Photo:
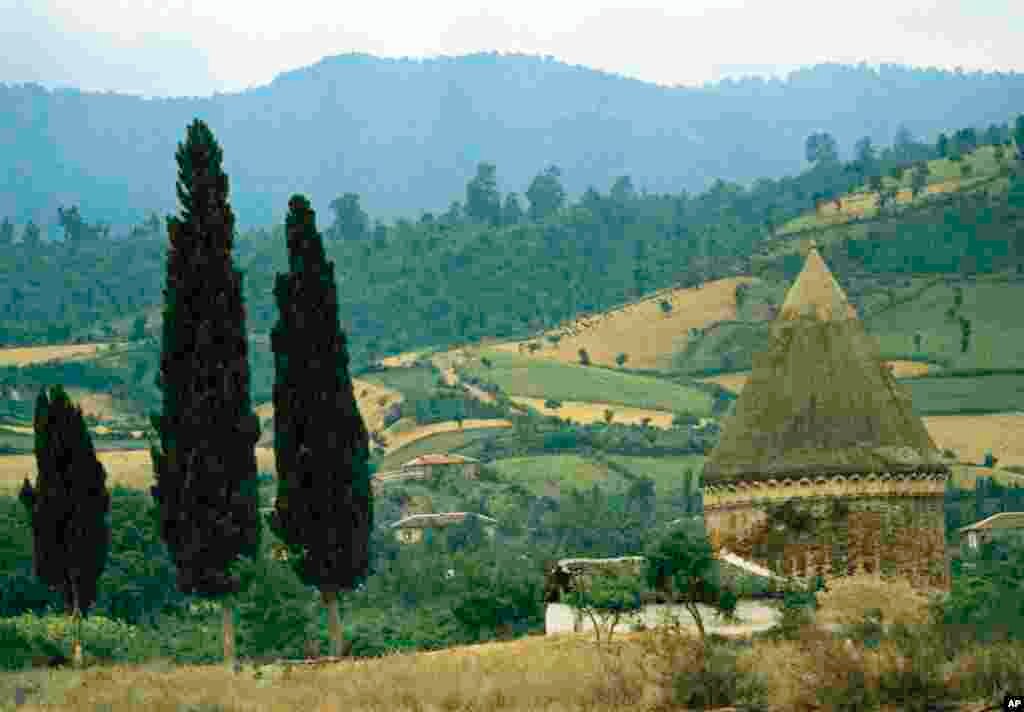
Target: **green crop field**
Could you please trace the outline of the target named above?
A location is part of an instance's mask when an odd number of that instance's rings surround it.
[[[433,369],[425,367],[411,367],[407,368],[393,368],[381,372],[365,373],[357,378],[398,391],[409,401],[421,400],[429,398],[437,386],[438,375]]]
[[[609,455],[607,459],[626,468],[635,475],[649,478],[654,481],[656,492],[661,494],[680,489],[685,481],[687,469],[693,472],[699,484],[699,477],[702,470],[705,457],[701,455],[695,455],[660,457],[628,456],[624,455]]]
[[[956,314],[971,321],[971,330],[968,353],[961,353],[961,329],[958,320],[949,320],[947,310],[954,306],[954,289],[949,285],[938,283],[924,291],[915,299],[874,313],[865,323],[869,331],[878,338],[883,354],[914,352],[914,334],[919,331],[922,337],[920,357],[931,361],[948,362],[952,368],[1003,368],[1024,367],[1024,322],[1019,317],[1019,303],[1024,292],[1024,284],[998,279],[979,279],[976,283],[963,286],[963,302]]]
[[[588,367],[562,363],[556,361],[488,350],[482,354],[493,363],[493,368],[487,368],[476,362],[466,369],[470,375],[494,382],[509,395],[616,404],[641,408],[674,411],[686,411],[696,415],[711,415],[712,398],[709,394],[695,387],[665,381],[652,377],[619,372],[592,366]]]
[[[498,429],[486,428],[477,428],[458,431],[444,432],[422,438],[388,454],[378,461],[378,469],[382,471],[396,469],[405,462],[424,454],[433,453],[455,453],[470,444],[489,435],[495,435]]]
[[[603,465],[578,455],[568,454],[564,455],[549,455],[504,459],[493,462],[492,465],[504,479],[520,483],[534,494],[539,495],[557,496],[558,492],[564,487],[588,488],[596,483],[604,488],[610,483],[621,483],[622,478]]]
[[[931,377],[908,379],[902,382],[911,391],[915,413],[922,415],[937,415],[963,413],[985,413],[1008,412],[1024,410],[1024,374],[997,374],[974,377]]]

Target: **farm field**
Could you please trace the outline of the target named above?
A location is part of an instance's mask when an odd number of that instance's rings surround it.
[[[712,398],[709,394],[697,388],[664,381],[656,378],[606,369],[567,364],[551,360],[486,349],[481,355],[491,360],[493,365],[488,369],[475,360],[463,369],[473,376],[495,383],[510,396],[518,396],[568,401],[609,403],[636,408],[679,412],[686,411],[695,415],[711,415]]]
[[[475,430],[511,428],[512,422],[502,419],[468,419],[463,421],[462,427],[455,421],[445,421],[416,427],[406,431],[394,433],[388,433],[384,436],[388,439],[387,451],[391,453],[406,447],[412,443],[437,434],[453,432]]]
[[[666,429],[671,428],[674,413],[667,411],[633,408],[611,403],[593,403],[574,401],[563,401],[559,408],[549,408],[544,405],[546,399],[515,396],[510,399],[514,402],[531,408],[546,416],[555,416],[578,423],[587,424],[605,421],[604,410],[610,410],[614,412],[613,422],[640,426],[645,418],[649,418],[651,426]]]
[[[586,349],[592,363],[610,367],[617,366],[615,359],[620,352],[628,355],[627,368],[661,369],[670,367],[672,354],[684,346],[689,328],[701,328],[714,321],[736,319],[735,286],[756,281],[753,277],[739,276],[709,282],[698,288],[671,289],[617,309],[577,320],[570,325],[550,330],[543,335],[527,341],[498,344],[494,349],[518,354],[520,345],[533,341],[542,347],[532,355],[531,359],[546,359],[575,364],[579,362],[579,349]],[[665,314],[659,304],[664,299],[673,306],[669,313]],[[557,344],[550,343],[546,336],[561,336]]]
[[[396,469],[402,464],[421,455],[431,453],[454,453],[472,442],[495,432],[500,432],[511,427],[511,422],[498,420],[474,421],[466,420],[461,431],[455,422],[438,423],[416,429],[413,433],[414,437],[402,440],[400,446],[391,448],[387,452],[380,460],[378,466],[381,471]]]
[[[622,479],[619,475],[611,471],[604,465],[575,454],[547,455],[503,459],[493,462],[492,466],[506,479],[520,483],[537,496],[545,496],[558,497],[563,487],[572,486],[581,489],[586,489],[596,483],[603,487],[608,483]]]
[[[72,344],[44,346],[0,348],[0,367],[9,366],[23,366],[57,360],[71,360],[75,358],[95,355],[101,350],[109,345],[105,343],[91,343],[87,344]]]
[[[148,448],[133,450],[97,451],[97,457],[106,469],[108,487],[120,484],[128,487],[147,491],[154,483],[151,457]],[[35,456],[31,454],[0,456],[0,490],[9,493],[18,489],[27,475],[34,482],[36,475],[36,465]],[[258,467],[261,472],[276,472],[273,449],[257,447],[256,452]]]
[[[437,385],[438,374],[432,368],[424,367],[389,368],[382,372],[366,373],[358,377],[359,382],[386,388],[399,393],[407,400],[427,399],[434,391]],[[361,391],[356,390],[357,397]]]
[[[961,461],[983,463],[986,451],[991,451],[998,460],[998,464],[1024,466],[1024,412],[984,415],[961,415],[923,417],[926,428],[940,448],[949,448],[956,452]]]
[[[955,293],[953,285],[936,283],[908,302],[900,303],[876,312],[865,320],[866,329],[878,339],[883,355],[907,354],[915,351],[914,333],[922,334],[920,358],[937,362],[948,362],[949,368],[1007,368],[1024,367],[1024,324],[1019,317],[1021,283],[986,277],[962,287],[963,303],[957,312],[971,321],[970,345],[967,353],[961,353],[961,333],[958,321],[949,319],[946,311],[954,306]]]
[[[971,166],[973,174],[968,178],[962,178],[960,164],[948,159],[929,160],[929,178],[924,194],[931,195],[966,190],[998,174],[999,166],[995,158],[994,147],[982,146],[971,154],[964,156],[962,163]],[[811,212],[789,221],[778,230],[778,236],[808,229],[843,223],[855,218],[866,217],[877,214],[878,195],[863,187],[842,197],[841,208],[837,209],[834,203],[823,204],[818,212]],[[897,204],[919,202],[923,198],[913,199],[910,189],[911,174],[908,170],[898,184]],[[898,181],[886,175],[882,180],[885,188],[896,186]]]
[[[609,460],[626,468],[635,475],[647,477],[654,481],[656,492],[660,495],[677,490],[683,486],[687,470],[691,470],[696,477],[698,485],[705,458],[703,455],[694,455],[655,457],[618,455],[607,455]]]
[[[376,383],[358,378],[352,378],[353,387],[359,409],[369,431],[382,430],[384,417],[387,411],[392,405],[402,402],[403,398],[399,392]],[[261,421],[272,418],[274,410],[272,402],[265,402],[255,407],[254,411]],[[261,440],[269,436],[272,441],[273,434],[272,430],[268,430],[263,433]]]

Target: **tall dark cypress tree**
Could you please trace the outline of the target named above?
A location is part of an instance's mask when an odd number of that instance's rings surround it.
[[[292,196],[286,221],[289,273],[277,275],[274,292],[280,315],[271,335],[271,346],[275,355],[274,416],[278,486],[275,509],[268,522],[289,548],[291,561],[304,583],[319,588],[327,611],[333,656],[341,653],[341,633],[337,602],[338,591],[352,590],[368,571],[368,544],[373,515],[370,480],[368,432],[357,405],[350,377],[346,338],[339,325],[338,306],[333,263],[326,260],[321,238],[315,228],[315,214],[305,197]]]
[[[259,423],[251,407],[241,272],[233,268],[231,257],[235,218],[228,202],[228,178],[221,169],[222,151],[206,123],[196,119],[187,129],[186,139],[177,148],[179,216],[167,218],[169,240],[163,324],[163,347],[158,382],[163,394],[163,413],[152,420],[160,442],[151,449],[157,485],[151,489],[159,509],[162,535],[175,562],[180,592],[223,601],[224,662],[234,664],[234,612],[231,596],[240,591],[241,582],[231,569],[240,556],[257,556],[260,542],[255,444],[259,436]]]
[[[96,602],[98,580],[106,564],[111,538],[109,519],[110,495],[106,488],[106,471],[98,460],[80,408],[74,405],[61,386],[54,386],[48,398],[45,387],[38,395],[34,417],[35,450],[38,472],[35,488],[26,477],[19,498],[28,511],[33,533],[34,574],[43,582],[62,593],[66,613],[74,618],[73,662],[79,666],[82,661],[79,623],[82,615]]]

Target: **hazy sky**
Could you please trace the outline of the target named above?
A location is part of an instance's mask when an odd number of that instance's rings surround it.
[[[559,59],[662,84],[694,85],[728,76],[784,73],[796,67],[825,61],[905,64],[1024,72],[1024,3],[1017,0],[812,2],[800,0],[691,0],[614,6],[605,0],[510,0],[481,11],[479,2],[464,0],[345,2],[341,0],[165,0],[0,0],[0,82],[36,81],[43,84],[154,95],[208,95],[266,83],[282,72],[311,64],[326,56],[356,51],[385,56],[429,57],[491,50],[552,55]]]

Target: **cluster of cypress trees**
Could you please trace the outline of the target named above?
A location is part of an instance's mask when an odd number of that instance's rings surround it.
[[[228,198],[228,178],[222,169],[222,151],[208,125],[197,119],[187,127],[186,138],[177,148],[179,215],[166,219],[169,241],[159,385],[163,395],[162,413],[150,417],[159,440],[150,447],[156,483],[151,489],[162,536],[176,565],[179,591],[222,602],[225,663],[235,666],[233,598],[243,585],[236,571],[242,557],[259,557],[261,536],[255,451],[261,428],[252,409],[241,273],[231,265],[234,217]],[[280,488],[269,524],[289,548],[289,560],[304,583],[320,589],[327,609],[334,655],[342,649],[336,594],[354,588],[369,570],[368,540],[372,521],[368,433],[356,403],[348,367],[347,341],[339,325],[333,263],[327,261],[308,200],[298,194],[290,199],[287,221],[289,272],[278,276],[274,290],[281,316],[272,334],[277,380],[274,388],[276,461]],[[36,488],[26,480],[20,497],[30,512],[34,536],[35,575],[64,592],[67,611],[77,617],[96,600],[96,585],[109,549],[109,492],[81,413],[58,386],[48,400],[42,392],[36,406],[36,454],[39,472]]]

